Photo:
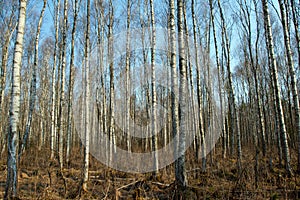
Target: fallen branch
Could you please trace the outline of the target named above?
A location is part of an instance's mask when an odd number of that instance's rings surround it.
[[[110,186],[111,182],[109,180],[109,183],[104,197],[103,200],[107,198]]]

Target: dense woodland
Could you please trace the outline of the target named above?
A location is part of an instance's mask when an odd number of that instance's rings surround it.
[[[300,0],[208,0],[204,1],[188,0],[105,0],[2,0],[0,4],[0,56],[0,198],[9,199],[218,199],[300,199],[300,117],[299,102],[300,28]]]

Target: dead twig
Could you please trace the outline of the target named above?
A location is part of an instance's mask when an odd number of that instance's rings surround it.
[[[107,199],[108,194],[111,183],[109,180],[108,184],[109,183],[104,197],[103,200],[106,199]]]

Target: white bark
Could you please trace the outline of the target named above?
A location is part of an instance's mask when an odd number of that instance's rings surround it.
[[[281,14],[281,19],[283,28],[284,38],[285,48],[286,50],[287,62],[289,69],[289,75],[290,73],[293,100],[295,116],[296,130],[296,131],[298,138],[298,163],[297,167],[300,172],[300,119],[299,100],[298,93],[297,82],[294,65],[293,60],[291,47],[290,42],[290,37],[287,20],[284,2],[282,0],[278,0],[279,2]]]
[[[90,31],[90,0],[87,0],[87,23],[85,51],[85,80],[84,78],[85,84],[85,91],[84,95],[85,103],[84,110],[85,108],[85,120],[84,124],[85,124],[84,130],[85,136],[85,144],[84,159],[83,180],[83,184],[82,186],[83,190],[87,191],[87,186],[89,167],[89,146],[90,140],[89,142],[90,136],[90,82],[89,77],[90,69],[89,71],[90,47],[90,37],[89,39]]]
[[[222,86],[222,80],[220,75],[221,71],[220,69],[221,69],[219,57],[218,47],[216,34],[216,30],[214,20],[214,16],[213,9],[212,0],[209,1],[210,7],[210,13],[212,22],[213,34],[214,44],[216,57],[216,61],[218,74],[218,88],[220,104],[220,112],[221,122],[221,126],[223,141],[223,158],[226,158],[227,148],[227,138],[225,128],[225,119],[223,115],[224,114],[223,109],[223,105]]]
[[[69,93],[68,106],[67,133],[66,161],[67,165],[69,165],[70,150],[72,133],[72,107],[73,95],[74,75],[74,65],[75,41],[75,37],[77,21],[78,11],[78,1],[76,0],[75,2],[74,11],[74,15],[72,32],[71,47],[70,65],[69,76]]]
[[[51,108],[51,125],[50,144],[51,153],[50,158],[53,159],[54,157],[55,148],[56,142],[56,99],[56,70],[57,60],[58,40],[59,18],[60,4],[60,0],[57,0],[56,6],[55,17],[56,15],[55,22],[55,38],[54,55],[54,59],[52,73],[52,95],[51,99],[52,103]]]
[[[125,63],[126,83],[126,98],[125,96],[126,102],[126,107],[125,126],[125,132],[127,135],[127,150],[130,151],[131,151],[131,137],[129,120],[130,116],[130,80],[129,82],[130,76],[130,39],[131,35],[130,32],[131,10],[131,5],[130,0],[128,0],[127,3],[127,22],[126,41],[126,59]]]
[[[157,143],[157,124],[156,126],[157,118],[156,114],[157,110],[157,104],[156,85],[155,67],[155,63],[156,43],[156,39],[155,16],[154,5],[153,0],[150,0],[150,5],[151,29],[152,33],[151,48],[151,79],[152,99],[152,111],[151,109],[152,115],[151,114],[152,120],[151,119],[152,124],[151,128],[152,134],[152,150],[154,153],[154,161],[153,165],[156,172],[158,169],[158,161],[157,148],[158,150]]]
[[[68,29],[67,31],[68,17],[68,0],[64,0],[64,20],[62,44],[62,57],[61,74],[60,95],[60,100],[58,124],[59,136],[59,146],[58,151],[60,167],[62,170],[64,163],[64,156],[63,154],[65,125],[65,117],[64,119],[65,113],[65,82],[66,64],[66,60],[67,54],[66,49],[67,39],[67,35]]]
[[[179,137],[178,156],[179,154],[178,163],[178,175],[177,173],[176,179],[178,183],[181,187],[186,187],[187,183],[187,179],[185,169],[185,151],[186,129],[186,62],[185,49],[184,32],[182,20],[183,20],[183,1],[181,0],[177,0],[177,18],[178,32],[179,64],[179,69],[180,73],[179,77],[180,79],[179,94],[179,104],[180,108],[179,117]]]
[[[242,156],[241,143],[240,132],[238,124],[237,112],[236,108],[234,90],[232,80],[231,70],[230,53],[230,46],[228,37],[227,33],[225,20],[223,12],[221,5],[220,0],[218,0],[218,5],[220,13],[222,28],[222,33],[223,41],[225,38],[225,44],[223,44],[227,54],[226,61],[226,65],[228,84],[228,91],[229,111],[231,119],[230,122],[231,122],[230,126],[232,129],[232,140],[231,145],[233,145],[234,141],[234,134],[236,134],[237,138],[237,149],[238,159],[237,166],[240,171],[241,169],[241,160]]]
[[[18,177],[17,158],[18,131],[19,120],[20,102],[20,73],[22,60],[24,31],[25,27],[26,16],[27,0],[20,0],[20,3],[18,21],[17,36],[15,44],[13,63],[12,74],[12,82],[11,97],[9,119],[10,119],[9,123],[8,138],[7,148],[8,146],[7,167],[7,181],[6,183],[4,199],[17,197],[17,181]]]
[[[38,58],[39,42],[40,32],[43,20],[44,12],[45,14],[45,9],[47,4],[47,0],[44,0],[44,2],[42,10],[40,15],[38,24],[37,29],[35,41],[35,49],[34,62],[32,76],[30,88],[29,110],[28,117],[26,124],[25,131],[21,145],[20,149],[19,147],[19,151],[18,160],[20,161],[21,154],[22,154],[27,143],[28,137],[30,134],[31,125],[33,112],[34,111],[36,96],[36,84],[37,80],[36,79],[38,63]]]
[[[194,15],[192,14],[193,16],[193,34],[194,40],[195,58],[195,62],[197,73],[196,71],[197,83],[197,91],[198,111],[199,120],[198,123],[199,129],[199,133],[196,134],[198,137],[201,144],[202,162],[202,170],[205,171],[206,171],[206,150],[205,135],[204,131],[203,114],[204,114],[203,109],[203,100],[202,96],[201,89],[200,67],[198,59],[198,48],[196,32],[196,20]],[[193,5],[192,12],[193,14],[194,12],[194,7]],[[194,1],[191,2],[194,4]],[[199,150],[201,149],[196,149]],[[198,151],[197,154],[198,156]]]
[[[175,140],[176,142],[178,139],[179,127],[178,120],[179,122],[178,109],[178,102],[176,97],[178,96],[178,82],[176,66],[176,41],[175,20],[175,4],[174,0],[170,0],[169,2],[170,14],[169,22],[170,30],[170,57],[171,77],[171,99],[172,119],[172,132],[173,132],[172,136]],[[174,155],[177,156],[178,152],[178,145],[179,144],[175,143],[174,148]],[[175,175],[177,178],[178,171],[178,167],[177,160],[175,160]]]
[[[281,99],[281,89],[279,85],[277,67],[277,65],[274,52],[274,45],[271,25],[267,0],[262,0],[263,11],[264,17],[264,25],[266,33],[267,38],[267,48],[269,56],[272,73],[274,88],[275,92],[276,110],[278,115],[278,119],[280,131],[281,139],[281,144],[283,148],[283,152],[285,163],[285,167],[287,172],[291,174],[292,174],[292,169],[290,165],[290,156],[288,143],[285,123],[282,106]]]
[[[108,56],[109,60],[110,78],[110,116],[109,135],[109,140],[113,144],[109,146],[109,154],[110,152],[109,158],[111,163],[113,158],[113,153],[116,152],[116,146],[115,129],[115,121],[114,117],[115,113],[114,108],[115,95],[114,86],[114,65],[113,61],[114,57],[114,50],[113,46],[114,42],[113,33],[114,14],[114,10],[113,5],[111,0],[110,1],[109,6],[110,8],[109,13],[108,42]]]

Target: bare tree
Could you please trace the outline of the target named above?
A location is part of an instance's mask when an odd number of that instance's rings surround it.
[[[18,159],[20,162],[20,157],[26,145],[28,137],[30,133],[32,118],[33,113],[35,105],[36,97],[36,91],[37,83],[36,77],[37,75],[38,59],[39,41],[40,33],[46,6],[47,4],[47,0],[44,0],[44,1],[41,13],[39,19],[36,33],[35,42],[34,62],[32,75],[30,89],[29,109],[28,119],[27,120],[26,125],[25,132],[23,136],[23,139],[21,143],[21,147],[19,149]]]
[[[199,59],[198,51],[198,47],[196,29],[197,25],[196,22],[195,13],[194,9],[195,9],[194,1],[192,0],[192,7],[193,27],[193,32],[194,46],[195,52],[194,50],[195,56],[196,73],[197,83],[197,100],[199,109],[198,110],[199,122],[198,120],[199,132],[197,134],[200,139],[201,147],[202,147],[201,150],[202,156],[201,154],[202,160],[202,171],[205,172],[206,170],[206,149],[205,136],[204,129],[203,114],[204,116],[203,107],[203,98],[201,84],[201,75]],[[198,156],[198,152],[196,152],[197,154]]]
[[[284,40],[286,52],[287,60],[287,64],[288,64],[291,81],[291,87],[293,98],[295,116],[296,132],[297,130],[298,140],[298,163],[297,168],[300,173],[300,118],[299,101],[297,85],[297,81],[295,73],[295,71],[292,54],[290,42],[290,37],[287,19],[286,14],[286,9],[283,1],[282,0],[278,0],[280,8],[281,16],[281,20],[283,28]]]
[[[127,135],[127,150],[130,151],[131,151],[131,142],[130,123],[129,117],[130,119],[130,80],[130,56],[130,41],[131,33],[130,29],[131,13],[131,4],[130,0],[128,0],[127,3],[127,22],[126,29],[127,27],[126,36],[126,58],[125,65],[126,81],[125,86],[126,84],[126,107],[125,126],[125,132]]]
[[[50,158],[53,159],[54,157],[55,148],[56,140],[56,122],[57,118],[56,107],[57,106],[56,101],[56,92],[57,94],[56,85],[56,67],[58,59],[57,50],[58,52],[59,33],[59,22],[60,4],[60,0],[57,0],[56,4],[55,17],[55,36],[54,55],[53,54],[54,59],[52,73],[52,95],[51,99],[52,103],[51,110],[51,130],[50,143],[51,153]]]
[[[69,75],[69,82],[68,101],[68,108],[67,131],[66,158],[66,162],[68,166],[69,164],[70,151],[72,128],[72,107],[73,95],[74,75],[74,66],[75,42],[75,37],[77,22],[78,10],[78,6],[80,3],[81,2],[76,0],[74,3],[74,15],[72,31],[71,48],[70,64]]]
[[[2,44],[1,42],[2,48],[2,54],[0,70],[0,131],[4,134],[0,134],[0,144],[2,149],[0,153],[1,156],[5,148],[5,137],[4,133],[6,131],[2,131],[4,126],[4,121],[3,116],[4,114],[2,113],[4,105],[5,87],[6,83],[7,71],[7,65],[9,54],[9,46],[11,42],[11,39],[16,28],[17,24],[15,18],[16,13],[14,12],[15,10],[15,6],[16,6],[13,2],[11,10],[11,13],[9,17],[3,20],[7,21],[7,25],[6,30],[4,30],[3,40],[4,40]]]
[[[281,97],[281,90],[279,86],[278,78],[277,65],[274,53],[274,46],[270,18],[268,4],[267,0],[262,0],[263,11],[264,17],[264,24],[267,40],[267,48],[269,56],[270,64],[272,72],[272,75],[275,93],[276,108],[280,130],[281,138],[281,145],[282,143],[286,171],[290,174],[292,174],[292,169],[290,165],[290,156],[288,143],[285,123],[282,106]]]
[[[109,146],[110,150],[109,151],[110,154],[108,158],[111,162],[113,158],[113,154],[116,150],[115,144],[116,146],[115,127],[115,118],[114,103],[115,99],[114,76],[114,61],[113,63],[114,50],[113,46],[114,42],[113,34],[114,16],[114,9],[113,5],[112,0],[110,0],[109,3],[109,16],[108,35],[108,56],[109,60],[110,78],[110,102],[109,100],[110,106],[110,115],[109,134],[109,139],[114,144]]]
[[[219,55],[217,39],[216,32],[215,22],[214,18],[213,5],[213,1],[211,0],[209,1],[210,9],[210,14],[212,23],[213,33],[214,44],[216,57],[217,73],[218,71],[217,77],[218,75],[218,88],[220,103],[220,112],[221,122],[221,126],[223,141],[223,158],[226,158],[227,150],[227,137],[225,129],[225,121],[223,107],[222,84],[221,73],[221,69]]]
[[[7,177],[5,191],[4,199],[16,198],[17,196],[18,167],[17,164],[17,154],[18,132],[19,121],[20,101],[20,73],[22,60],[23,46],[24,31],[25,27],[26,16],[27,0],[20,0],[17,32],[17,36],[15,44],[14,57],[13,62],[12,83],[11,96],[10,109],[10,113],[9,117],[10,119],[8,133],[7,145],[8,149],[7,162]]]
[[[84,71],[85,78],[84,76],[85,88],[84,98],[85,108],[85,120],[84,125],[85,123],[84,132],[85,142],[84,161],[83,178],[83,182],[82,187],[84,191],[87,191],[87,186],[89,167],[89,160],[90,132],[90,83],[90,79],[89,75],[90,71],[89,65],[90,59],[90,11],[90,0],[87,0],[87,14],[86,30],[85,57],[85,73]]]
[[[152,99],[152,111],[151,109],[152,115],[151,114],[152,119],[152,123],[151,127],[152,135],[152,150],[154,153],[154,167],[155,171],[158,170],[158,160],[157,149],[158,151],[157,142],[157,128],[156,126],[157,118],[156,114],[157,110],[157,103],[156,86],[155,67],[155,63],[156,43],[156,39],[155,16],[154,5],[153,0],[150,0],[150,6],[151,26],[152,35],[151,42],[151,79]]]
[[[179,49],[178,53],[179,57],[179,72],[180,70],[179,76],[180,80],[179,93],[179,103],[180,107],[179,118],[179,137],[178,156],[179,154],[178,163],[178,174],[176,174],[176,180],[179,185],[180,186],[184,188],[187,184],[187,180],[185,168],[185,154],[186,126],[186,100],[185,96],[186,88],[186,63],[184,34],[183,21],[182,23],[183,17],[183,1],[181,0],[177,0],[177,15],[178,37],[178,45]]]
[[[222,31],[222,35],[223,39],[222,40],[223,44],[222,45],[225,50],[226,54],[226,68],[227,72],[228,90],[228,100],[229,106],[228,104],[229,109],[230,121],[231,122],[230,127],[232,131],[231,132],[232,136],[231,137],[231,145],[233,145],[233,135],[236,134],[237,138],[237,149],[238,159],[237,166],[240,171],[241,169],[241,161],[242,155],[241,142],[240,131],[238,125],[238,118],[237,114],[235,98],[232,80],[231,70],[230,45],[228,35],[226,28],[226,24],[224,15],[220,0],[218,0],[218,4],[221,20]],[[225,39],[225,44],[224,42]]]

